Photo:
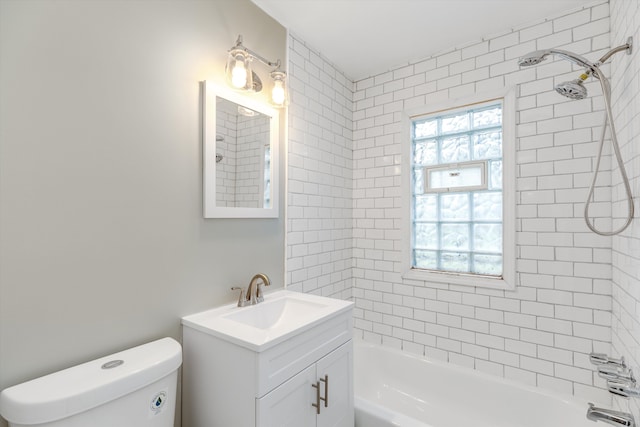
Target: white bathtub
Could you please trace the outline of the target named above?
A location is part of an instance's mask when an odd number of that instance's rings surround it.
[[[593,425],[586,419],[587,403],[570,397],[557,395],[462,367],[426,359],[389,348],[356,342],[354,361],[355,415],[356,427],[388,427],[392,426],[411,427],[583,427]]]

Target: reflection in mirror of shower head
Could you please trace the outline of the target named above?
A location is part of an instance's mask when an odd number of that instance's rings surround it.
[[[257,112],[248,108],[238,105],[237,109],[238,113],[239,114],[246,117],[253,117],[258,115],[261,114]]]
[[[555,86],[555,90],[560,94],[564,96],[573,100],[578,100],[586,98],[587,94],[587,90],[580,78],[575,80],[560,83]]]
[[[220,163],[222,161],[223,157],[223,155],[216,153],[216,163]],[[216,142],[220,142],[224,141],[224,136],[220,135],[216,135]]]

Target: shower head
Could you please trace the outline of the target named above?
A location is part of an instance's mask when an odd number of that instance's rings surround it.
[[[581,56],[570,52],[558,49],[548,49],[546,50],[541,50],[532,52],[520,58],[518,62],[519,66],[530,66],[540,64],[548,55],[553,54],[583,67],[589,70],[593,71],[595,65]]]
[[[555,86],[555,90],[560,94],[566,97],[571,99],[576,100],[584,99],[587,95],[587,90],[583,83],[583,79],[577,79],[572,81],[564,82],[560,83]]]
[[[549,51],[534,51],[522,57],[518,60],[518,65],[522,67],[525,66],[531,66],[536,65],[542,62],[550,53]]]

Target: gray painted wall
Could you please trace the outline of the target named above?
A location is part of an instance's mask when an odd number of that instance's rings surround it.
[[[246,285],[254,273],[267,272],[275,288],[284,285],[284,220],[206,220],[202,219],[199,80],[222,79],[226,52],[241,33],[247,46],[269,58],[286,59],[286,30],[248,0],[166,1],[1,0],[0,5],[0,263],[0,389],[66,367],[165,336],[181,337],[179,317],[234,300],[230,285]]]

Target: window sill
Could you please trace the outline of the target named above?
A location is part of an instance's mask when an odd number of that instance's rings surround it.
[[[487,288],[499,290],[515,290],[515,285],[514,281],[508,281],[503,277],[494,277],[457,273],[432,271],[416,269],[413,268],[402,275],[403,279],[427,281],[428,282],[444,283],[458,285],[477,287]]]

